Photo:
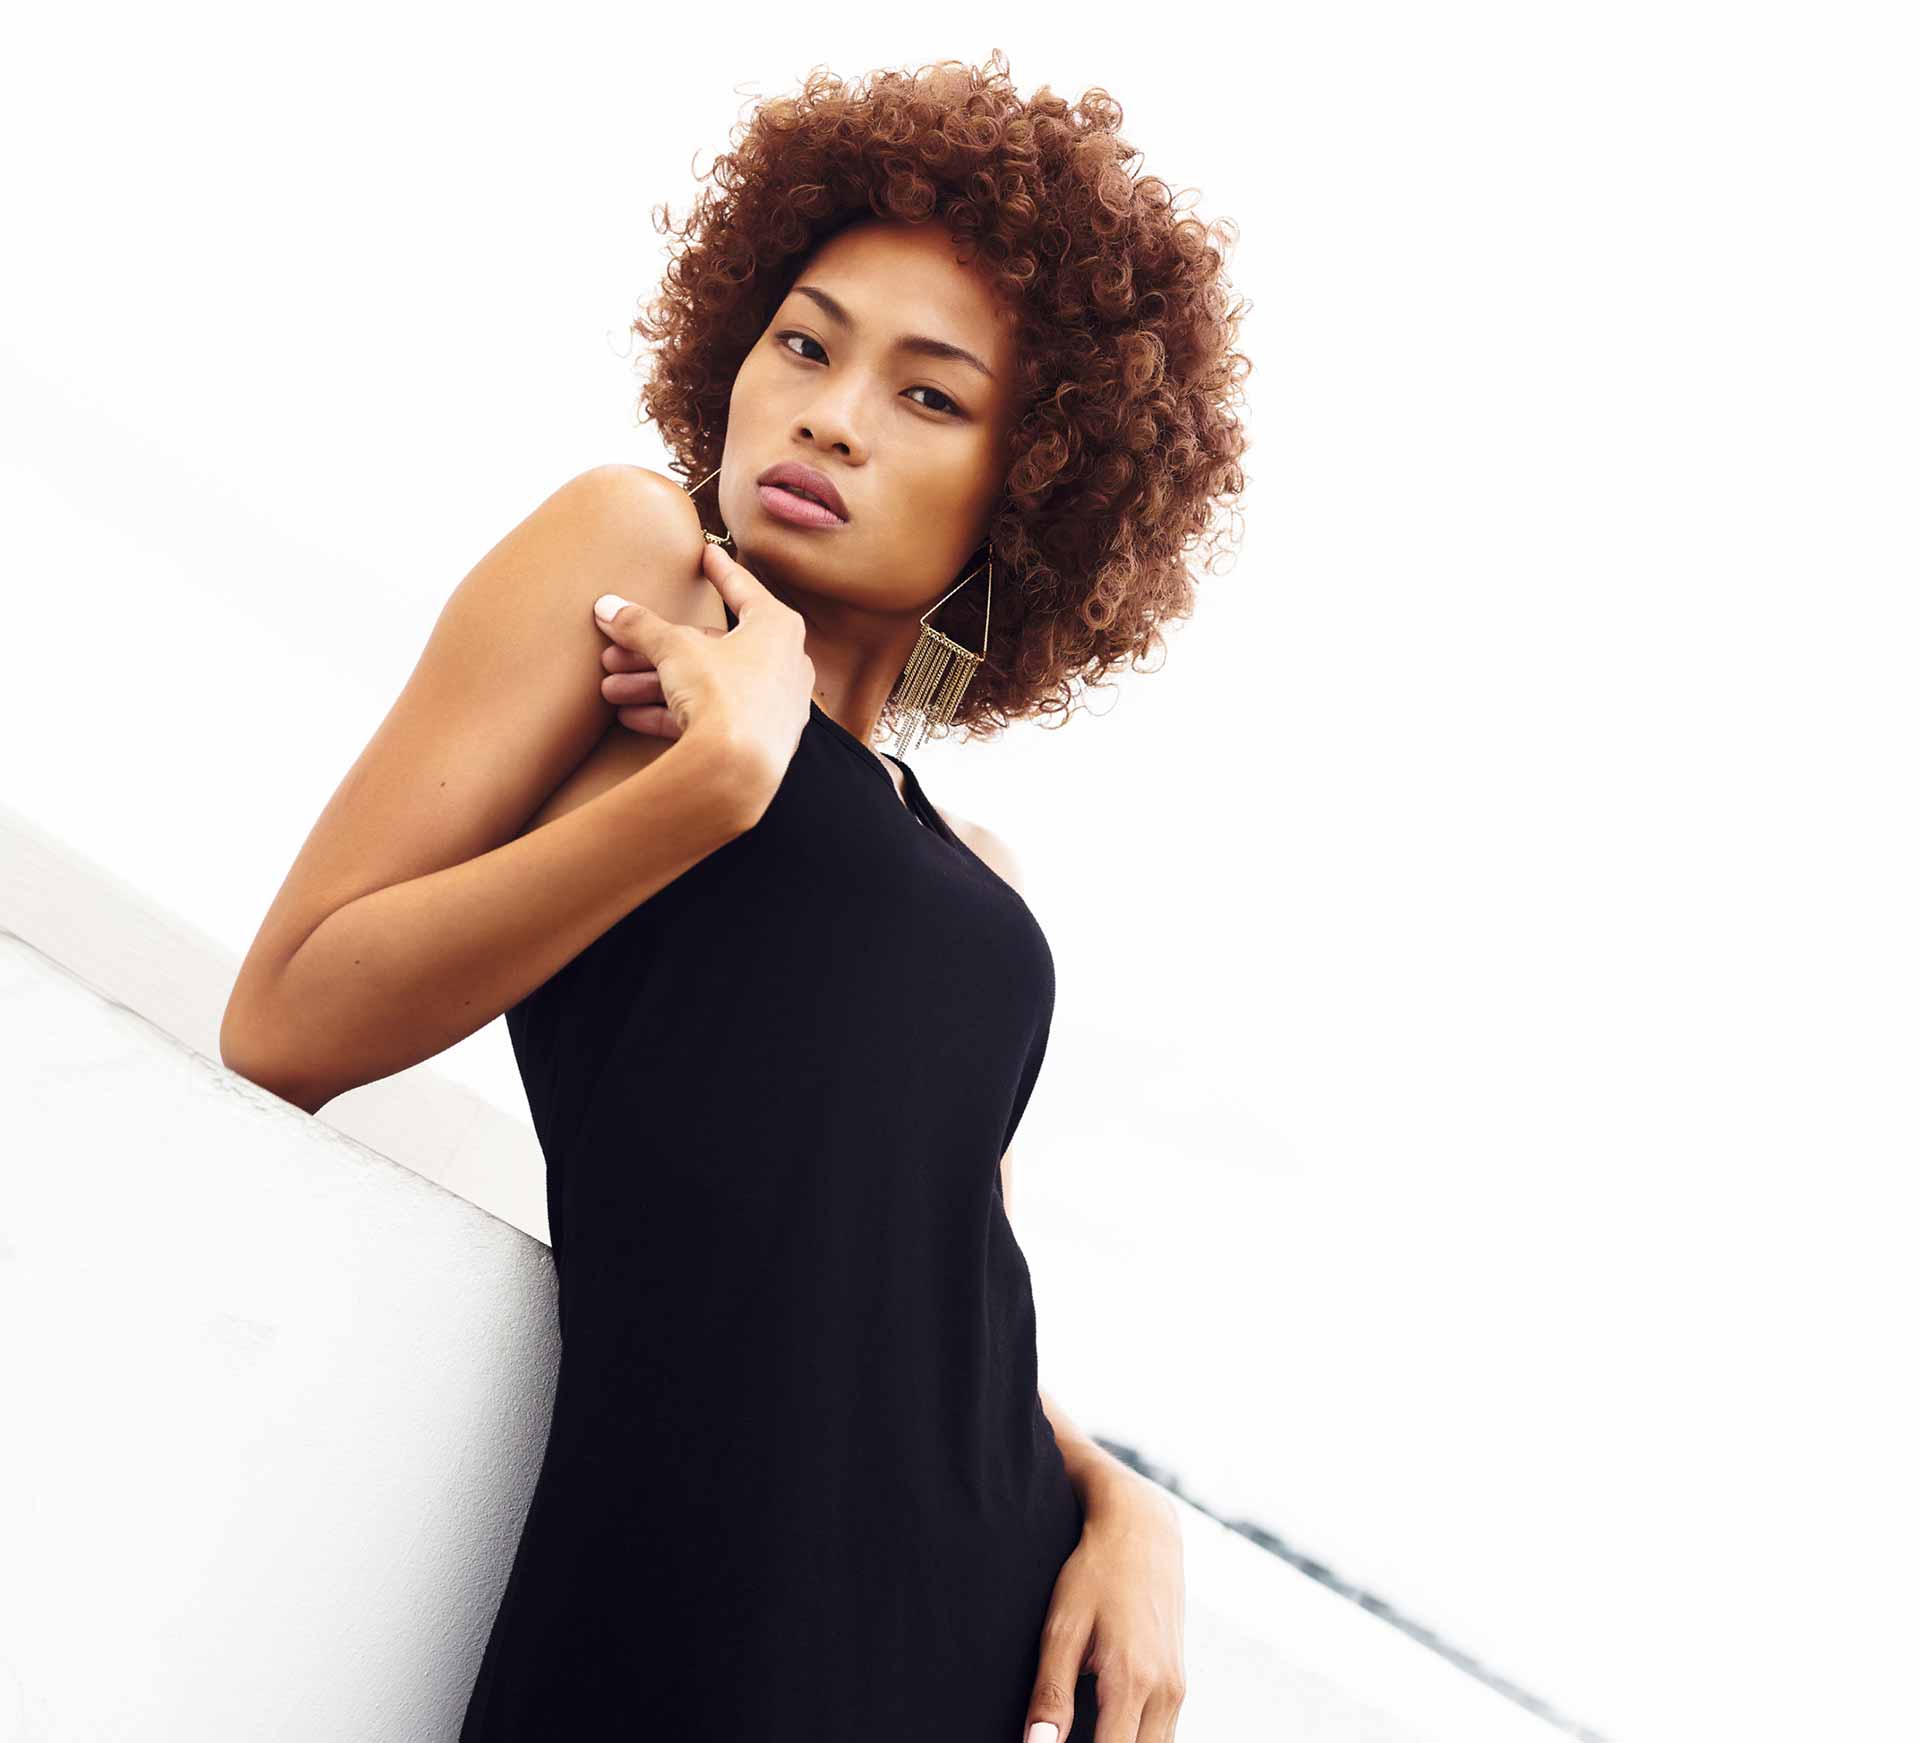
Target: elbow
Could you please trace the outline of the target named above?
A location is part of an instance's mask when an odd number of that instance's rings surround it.
[[[287,1050],[271,1044],[264,1024],[239,1010],[237,1000],[230,1000],[220,1028],[219,1045],[221,1063],[236,1075],[314,1115],[339,1091],[325,1088],[290,1069]]]
[[[219,1031],[219,1055],[222,1065],[237,1075],[266,1087],[263,1077],[263,1070],[251,1032],[237,1017],[237,999],[230,997]]]

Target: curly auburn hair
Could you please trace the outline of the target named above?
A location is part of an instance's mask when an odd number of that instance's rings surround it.
[[[655,228],[676,239],[661,289],[631,328],[656,349],[640,401],[689,481],[719,464],[733,379],[814,249],[844,226],[869,217],[946,222],[1016,313],[1016,418],[1005,497],[988,528],[994,575],[991,645],[961,700],[953,726],[974,733],[1032,715],[1071,711],[1075,680],[1094,685],[1118,664],[1163,647],[1161,625],[1191,615],[1195,598],[1186,553],[1204,547],[1207,573],[1219,567],[1213,505],[1243,491],[1244,429],[1233,414],[1249,361],[1232,349],[1246,302],[1229,307],[1220,241],[1231,246],[1238,228],[1184,217],[1166,182],[1126,171],[1140,153],[1120,137],[1121,106],[1097,86],[1071,105],[1046,87],[1022,101],[997,47],[984,69],[949,59],[911,73],[880,71],[851,86],[816,66],[797,95],[763,100],[735,131],[683,226],[656,206]],[[986,593],[976,585],[953,596],[946,633],[979,647]]]

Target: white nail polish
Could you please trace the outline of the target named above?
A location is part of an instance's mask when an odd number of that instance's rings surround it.
[[[610,619],[631,602],[616,593],[608,593],[599,597],[594,603],[593,609],[597,618]]]
[[[1027,1743],[1057,1743],[1059,1733],[1057,1725],[1049,1721],[1038,1721],[1030,1728]]]

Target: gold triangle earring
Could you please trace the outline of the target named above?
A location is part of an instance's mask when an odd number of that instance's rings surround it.
[[[703,537],[706,542],[724,547],[732,543],[732,536],[729,530],[723,536],[703,529]],[[689,496],[693,496],[720,472],[721,468],[717,466],[697,484],[688,489]]]
[[[987,560],[987,600],[982,646],[977,654],[931,627],[927,619],[979,570],[977,566],[945,593],[921,618],[921,634],[888,700],[900,722],[895,749],[902,755],[927,738],[932,727],[950,725],[960,701],[985,656],[990,636],[992,561],[990,548]]]

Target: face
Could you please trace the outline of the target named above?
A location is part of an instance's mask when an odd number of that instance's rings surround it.
[[[737,374],[730,401],[718,507],[746,568],[805,614],[835,604],[918,615],[983,560],[987,527],[1005,485],[1007,441],[1014,423],[1015,327],[977,265],[962,265],[944,224],[863,219],[817,248]],[[824,473],[845,503],[846,520],[821,528],[795,526],[769,509],[759,478],[783,460]],[[982,367],[914,342],[928,339],[972,354]]]

